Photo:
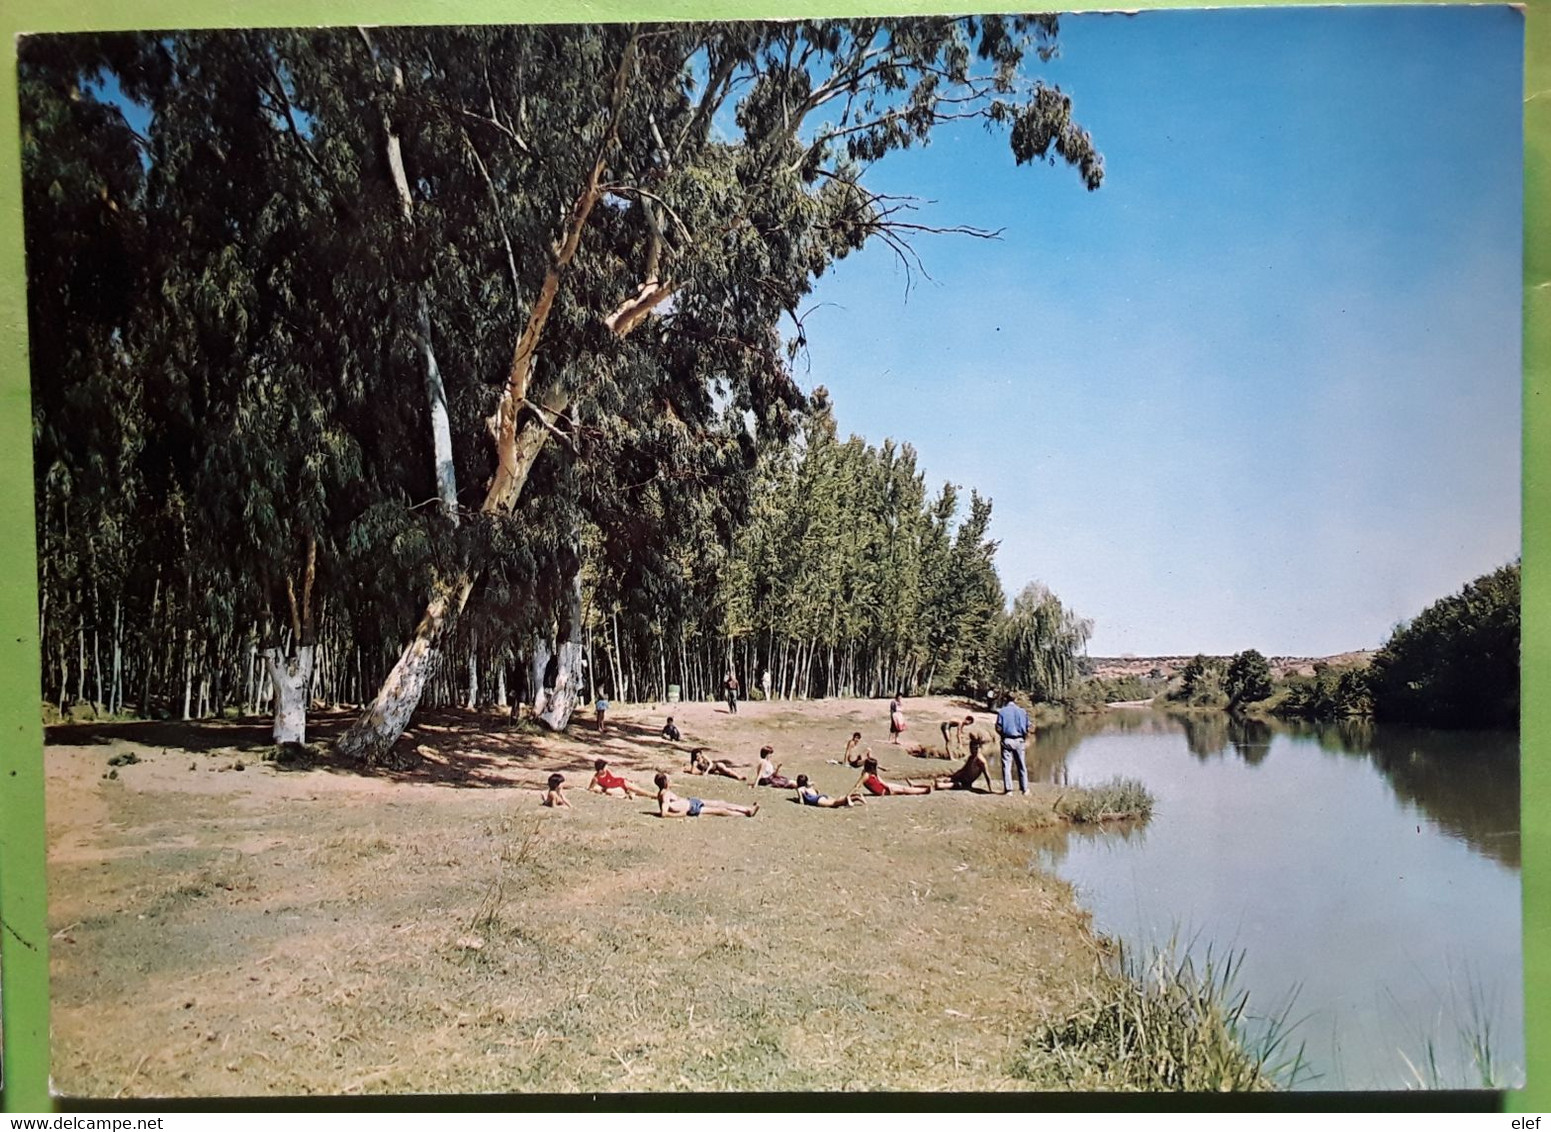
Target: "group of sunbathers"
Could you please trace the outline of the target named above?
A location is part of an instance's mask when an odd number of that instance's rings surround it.
[[[798,803],[821,808],[847,808],[864,803],[867,794],[875,797],[921,795],[938,790],[969,790],[983,777],[989,791],[992,785],[988,765],[981,750],[990,739],[974,727],[974,716],[942,724],[945,752],[950,750],[948,736],[952,729],[955,741],[968,741],[969,754],[962,766],[949,775],[942,775],[918,782],[907,776],[901,781],[887,781],[879,775],[881,767],[868,748],[857,753],[863,739],[860,732],[853,733],[842,760],[831,760],[862,769],[860,778],[846,794],[833,797],[818,792],[805,773],[792,780],[780,773],[781,764],[774,762],[774,747],[763,746],[753,777],[755,785],[795,790]],[[667,773],[658,773],[654,779],[656,792],[640,787],[609,770],[608,760],[598,758],[588,791],[619,797],[656,798],[660,817],[735,816],[754,817],[759,808],[712,799],[682,798],[671,790]],[[746,782],[750,779],[731,760],[709,757],[706,747],[691,748],[686,773],[699,776],[718,775]],[[543,806],[571,808],[563,789],[564,775],[550,774]],[[679,739],[681,735],[670,716],[663,732],[665,738]]]

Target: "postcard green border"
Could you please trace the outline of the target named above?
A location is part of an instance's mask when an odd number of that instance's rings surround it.
[[[0,392],[0,738],[0,970],[3,975],[4,1072],[3,1107],[8,1112],[46,1111],[54,1106],[48,1085],[48,941],[44,871],[43,779],[38,694],[37,605],[15,59],[15,37],[23,32],[135,28],[343,24],[608,21],[630,19],[755,18],[980,10],[988,5],[927,0],[881,3],[856,0],[581,0],[509,3],[489,0],[253,0],[243,5],[211,0],[50,0],[0,9],[0,31],[10,46],[0,76]],[[1551,1111],[1551,739],[1551,696],[1533,692],[1551,686],[1551,541],[1551,195],[1551,0],[1529,0],[1526,11],[1525,119],[1524,560],[1523,866],[1528,1087],[1504,1098],[1509,1111]],[[1228,6],[1163,0],[1131,0],[1126,9]],[[1070,11],[1113,9],[1115,4],[1069,2],[1052,5]]]

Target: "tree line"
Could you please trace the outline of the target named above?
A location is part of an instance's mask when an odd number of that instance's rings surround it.
[[[817,276],[843,255],[880,241],[913,267],[914,239],[934,228],[904,199],[871,188],[874,168],[952,120],[1005,129],[1016,162],[1066,164],[1093,190],[1104,164],[1063,93],[1031,72],[1057,45],[1053,16],[560,27],[277,30],[27,37],[19,48],[44,697],[192,717],[235,707],[275,711],[277,738],[302,740],[311,697],[366,705],[338,746],[366,762],[385,762],[418,704],[528,701],[549,726],[563,727],[582,692],[712,691],[727,667],[776,673],[787,696],[976,684],[998,669],[985,633],[999,602],[982,499],[959,521],[955,492],[926,496],[909,450],[838,443],[823,398],[807,399],[792,377],[786,336]],[[1070,642],[1081,624],[1035,619],[1035,640]],[[1060,680],[1064,662],[1034,655],[1035,678]]]
[[[1435,727],[1518,728],[1520,697],[1520,564],[1516,561],[1471,581],[1461,591],[1430,604],[1414,619],[1397,625],[1366,666],[1317,664],[1312,676],[1290,675],[1281,681],[1274,680],[1268,661],[1256,650],[1247,650],[1227,659],[1196,655],[1181,672],[1179,683],[1166,697],[1184,705],[1238,709],[1262,705],[1276,715],[1317,721],[1370,716],[1381,721]]]

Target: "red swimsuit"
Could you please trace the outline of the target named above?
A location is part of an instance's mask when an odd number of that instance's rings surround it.
[[[876,796],[884,796],[890,794],[890,790],[886,784],[874,774],[865,777],[862,784],[869,792]]]
[[[609,772],[605,771],[597,774],[595,779],[600,787],[605,790],[618,788],[622,789],[628,787],[624,779]]]

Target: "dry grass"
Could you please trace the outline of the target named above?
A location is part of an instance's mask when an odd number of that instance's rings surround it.
[[[1028,799],[958,793],[880,800],[852,810],[816,810],[735,780],[674,778],[680,792],[763,804],[758,819],[658,820],[649,801],[600,797],[581,791],[597,753],[643,784],[655,769],[680,770],[683,755],[655,737],[666,711],[648,706],[615,710],[608,735],[528,736],[458,715],[423,723],[412,738],[432,753],[419,775],[364,777],[321,768],[293,772],[250,760],[245,774],[220,774],[236,757],[211,730],[141,754],[116,780],[100,779],[104,759],[129,745],[98,728],[87,746],[56,730],[48,750],[55,1086],[66,1094],[102,1097],[327,1093],[771,1089],[999,1089],[1061,1086],[1062,1072],[1029,1070],[1026,1036],[1079,1011],[1106,966],[1070,889],[1036,867],[1026,832],[1055,826],[1053,788]],[[745,704],[736,718],[711,705],[673,705],[687,740],[750,763],[761,742],[774,742],[785,774],[806,773],[831,794],[849,788],[857,772],[830,764],[853,729],[862,730],[892,772],[917,774],[921,765],[886,743],[883,705],[853,702]],[[542,811],[535,788],[552,769],[566,772],[573,811]],[[952,717],[961,705],[914,701],[912,722]]]

